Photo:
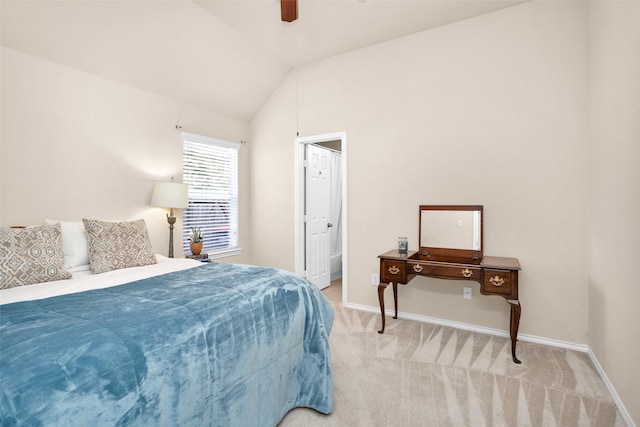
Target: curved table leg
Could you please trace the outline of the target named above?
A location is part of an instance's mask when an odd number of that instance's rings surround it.
[[[398,284],[395,282],[393,282],[392,285],[393,291],[394,303],[395,315],[392,317],[395,319],[399,318],[398,317],[398,301],[397,296]]]
[[[389,283],[386,283],[380,282],[378,286],[378,294],[380,310],[381,310],[382,328],[377,332],[380,334],[384,333],[385,325],[385,317],[384,296],[384,292]]]
[[[516,351],[517,335],[519,327],[519,323],[521,314],[521,306],[518,300],[507,300],[511,307],[510,320],[510,331],[512,354],[513,362],[520,365],[521,361],[516,357]]]

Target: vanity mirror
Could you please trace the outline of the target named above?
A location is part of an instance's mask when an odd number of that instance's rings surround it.
[[[418,258],[423,260],[465,262],[479,265],[483,257],[482,250],[483,224],[482,219],[483,205],[421,205],[419,209],[419,247]]]

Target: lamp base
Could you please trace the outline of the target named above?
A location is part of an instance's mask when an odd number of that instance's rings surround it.
[[[170,258],[174,258],[173,241],[174,224],[176,223],[176,218],[173,214],[173,210],[171,208],[171,213],[167,215],[167,220],[169,224],[169,231],[170,229],[169,238],[169,252],[168,257]]]

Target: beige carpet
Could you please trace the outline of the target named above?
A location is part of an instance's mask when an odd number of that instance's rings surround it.
[[[376,333],[380,326],[380,315],[343,308],[340,303],[341,288],[339,280],[323,291],[335,307],[335,319],[330,338],[334,379],[334,412],[327,416],[310,409],[300,408],[290,411],[278,426],[282,427],[345,426],[587,426],[624,426],[624,422],[587,354],[579,352],[518,341],[518,357],[524,362],[518,366],[511,361],[510,341],[504,338],[414,321],[387,319],[386,331],[383,335]]]

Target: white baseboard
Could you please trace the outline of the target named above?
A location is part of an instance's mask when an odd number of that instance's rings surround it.
[[[637,427],[621,400],[607,376],[595,355],[589,346],[588,352],[589,356],[595,367],[598,373],[602,379],[613,400],[621,414],[625,422],[628,427]]]
[[[605,373],[597,359],[588,345],[572,343],[564,341],[524,334],[518,334],[518,340],[588,353],[599,375],[603,381],[613,400],[628,427],[637,427],[631,417]],[[459,322],[402,312],[398,312],[398,317],[416,321],[435,324],[481,333],[508,338],[510,335],[508,331]],[[342,305],[347,308],[380,314],[380,308],[350,303]],[[394,311],[390,309],[385,311],[386,315],[390,316],[394,316]]]

